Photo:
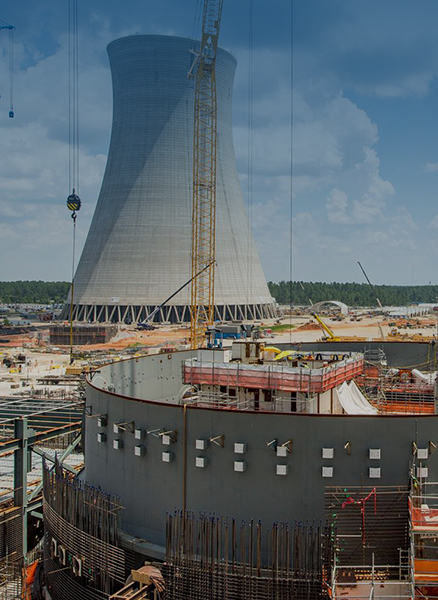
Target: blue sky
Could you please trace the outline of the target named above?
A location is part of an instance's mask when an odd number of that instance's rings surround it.
[[[267,280],[290,279],[290,214],[292,193],[292,278],[307,281],[363,281],[357,262],[361,261],[374,284],[438,284],[436,257],[438,249],[438,152],[437,129],[438,84],[438,3],[434,0],[299,0],[252,0],[252,41],[250,45],[250,0],[224,0],[220,45],[234,54],[238,61],[233,105],[235,146],[241,182]],[[3,2],[0,19],[15,25],[14,119],[9,119],[8,38],[4,31],[0,35],[0,280],[29,279],[68,280],[71,270],[71,220],[65,205],[68,188],[67,0]],[[79,0],[80,64],[81,197],[84,203],[78,219],[78,246],[81,250],[95,206],[106,162],[111,126],[111,81],[105,45],[123,35],[155,33],[198,37],[200,0],[87,0]]]

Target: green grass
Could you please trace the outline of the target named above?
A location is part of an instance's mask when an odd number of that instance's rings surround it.
[[[261,329],[269,329],[273,332],[276,332],[287,331],[294,328],[296,326],[289,324],[278,324],[280,325],[266,326]]]

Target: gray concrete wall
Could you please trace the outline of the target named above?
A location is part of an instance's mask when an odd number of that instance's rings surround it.
[[[86,424],[86,467],[84,477],[91,483],[120,496],[125,509],[122,514],[123,529],[133,535],[163,546],[165,539],[165,513],[183,507],[184,470],[186,474],[186,509],[207,512],[243,519],[261,519],[267,524],[279,520],[317,520],[324,517],[324,489],[326,485],[406,485],[413,457],[411,444],[415,441],[420,448],[426,448],[430,440],[438,445],[438,416],[331,416],[240,412],[188,407],[184,426],[184,407],[125,398],[88,386],[87,405],[93,415],[104,413],[108,415],[108,427],[99,428],[96,418],[88,417]],[[163,369],[162,388],[168,398],[177,387],[178,363],[187,353],[159,363],[152,356],[111,366],[112,378],[130,371],[134,380],[148,369],[150,377],[142,388],[146,399],[147,385],[156,398],[160,392],[152,381],[152,371]],[[143,430],[178,430],[177,441],[166,447],[160,438],[150,432],[140,443],[129,430],[117,435],[113,433],[113,423],[130,421]],[[276,438],[280,444],[292,439],[292,452],[285,458],[281,458],[266,444]],[[209,442],[206,451],[195,450],[195,439],[208,439],[224,434],[224,448]],[[429,467],[429,481],[438,481],[438,451],[423,462]],[[381,460],[369,460],[369,448],[381,448]],[[369,467],[381,467],[381,478],[372,480],[369,476]],[[276,475],[276,464],[286,464],[290,469],[286,476]],[[334,459],[322,459],[322,447],[334,448]],[[242,473],[233,471],[235,460],[246,461],[246,470]],[[206,468],[196,468],[195,463],[196,456],[204,456],[208,461]],[[145,446],[146,454],[140,457],[134,455],[134,446],[141,443]],[[247,451],[241,455],[234,452],[234,443],[246,443]],[[322,478],[323,466],[333,466],[333,478]],[[168,464],[162,461],[162,451],[171,451],[173,461]],[[114,438],[123,439],[124,448],[118,451],[113,448]],[[97,443],[97,432],[107,432],[106,443]],[[343,447],[350,441],[351,455]]]
[[[75,305],[138,305],[142,306],[159,305],[191,277],[191,235],[193,159],[194,81],[186,76],[195,57],[191,51],[197,44],[192,40],[178,37],[151,35],[135,35],[113,41],[108,47],[113,84],[114,103],[111,142],[106,169],[99,198],[75,277]],[[231,108],[236,59],[227,52],[219,49],[217,63],[218,146],[215,303],[219,305],[273,304],[249,226],[237,171],[232,136]],[[172,305],[190,305],[190,290],[190,285],[171,300]]]

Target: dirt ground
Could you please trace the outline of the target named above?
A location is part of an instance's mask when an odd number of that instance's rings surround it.
[[[361,321],[350,321],[351,317],[347,317],[342,322],[327,316],[322,317],[324,321],[337,337],[356,337],[369,340],[376,339],[381,340],[381,328],[386,339],[408,340],[410,338],[427,340],[436,337],[437,321],[433,315],[408,320],[404,319],[384,319],[380,317],[363,317]],[[122,326],[116,336],[109,343],[79,346],[77,350],[82,351],[121,352],[137,348],[163,348],[182,349],[187,348],[189,343],[190,329],[188,325],[167,326],[158,326],[156,330],[150,331],[139,331],[133,326]],[[266,336],[270,344],[272,338],[279,342],[310,342],[319,340],[324,336],[320,327],[310,315],[286,317],[282,320],[283,330]],[[28,335],[10,337],[8,342],[0,342],[0,349],[6,350],[16,348],[36,349],[51,349],[46,343],[42,343]],[[275,321],[266,321],[263,325],[267,328],[275,326]],[[60,347],[61,352],[67,354],[69,347]],[[290,331],[284,328],[289,322],[291,326]],[[397,330],[397,335],[393,337],[394,330]]]

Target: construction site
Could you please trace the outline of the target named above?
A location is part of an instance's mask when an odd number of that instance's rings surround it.
[[[203,0],[200,39],[167,35],[128,35],[110,42],[107,48],[113,88],[113,119],[107,163],[96,208],[76,267],[76,226],[82,204],[79,194],[78,0],[69,1],[69,194],[66,202],[72,225],[72,273],[70,291],[57,321],[54,310],[44,310],[40,322],[1,326],[0,340],[0,600],[365,600],[438,598],[438,321],[433,306],[383,307],[363,267],[358,263],[375,299],[374,307],[350,307],[335,298],[304,306],[279,306],[269,290],[248,219],[234,152],[231,103],[237,60],[219,45],[223,0]]]

